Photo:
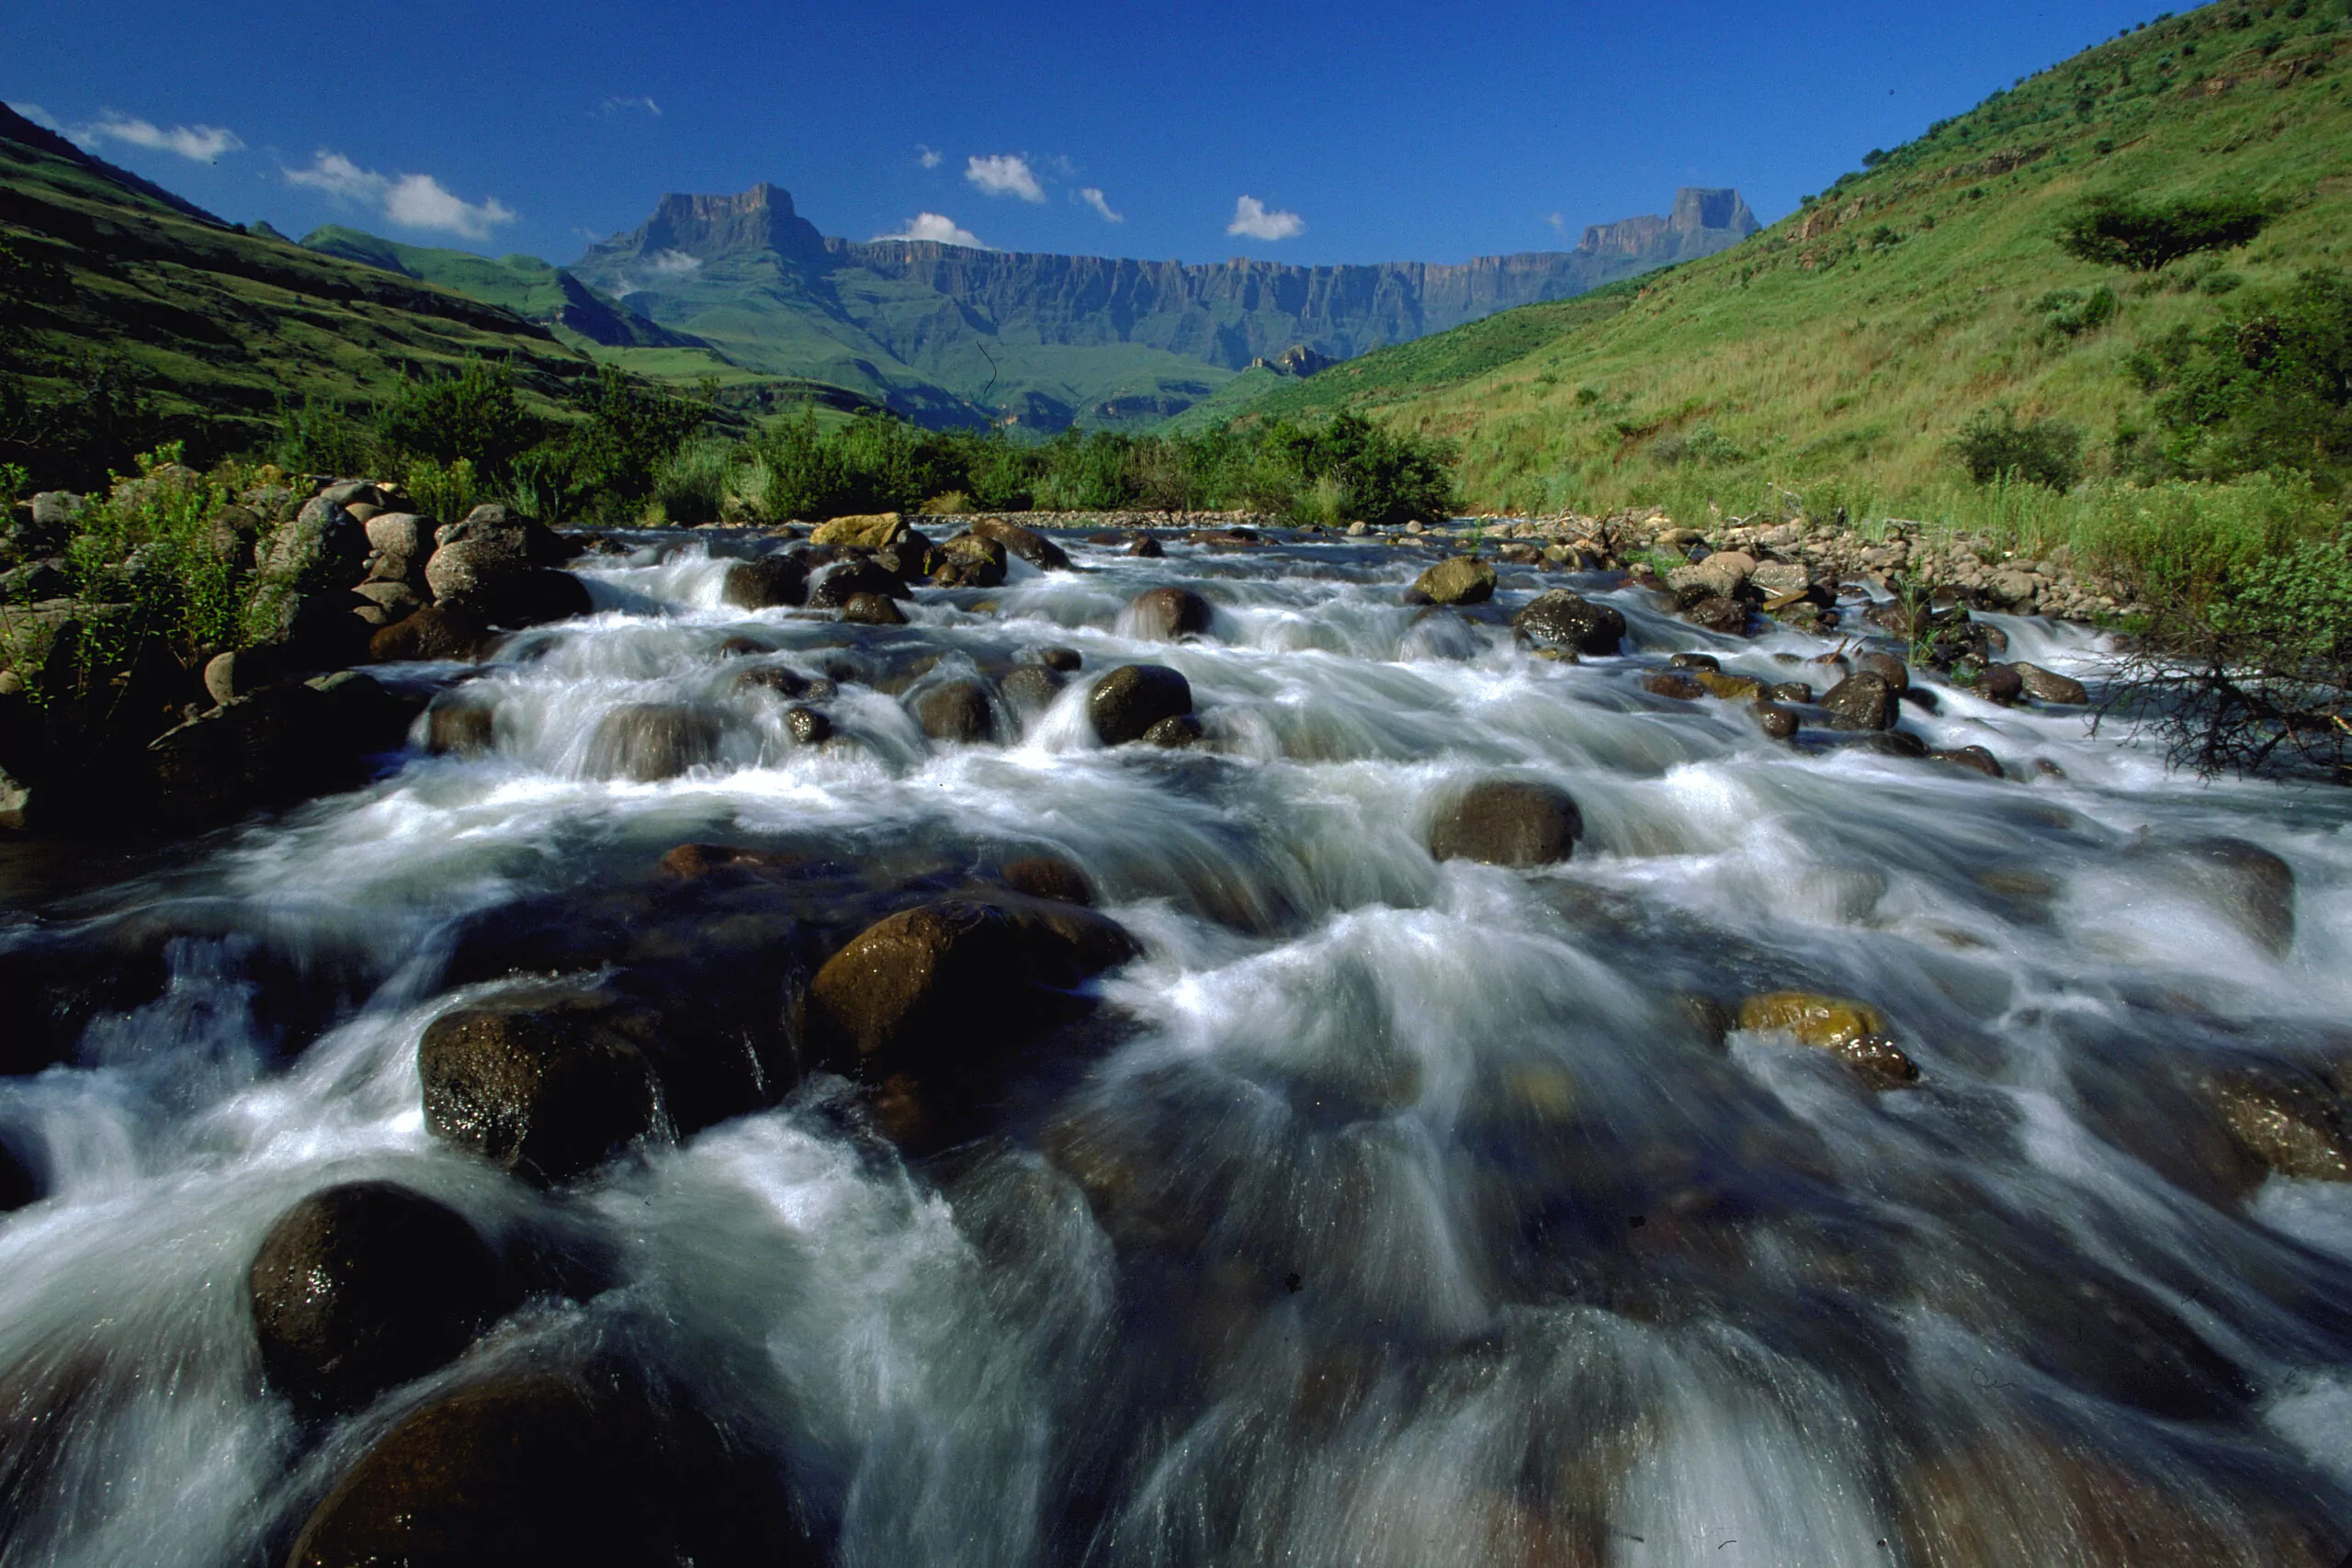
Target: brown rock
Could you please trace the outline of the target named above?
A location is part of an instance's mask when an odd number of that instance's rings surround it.
[[[1929,750],[1929,759],[1970,769],[1995,779],[2004,779],[2006,775],[1999,761],[1989,750],[1980,745],[1969,745],[1962,748]]]
[[[1553,785],[1529,781],[1490,779],[1479,781],[1452,795],[1439,807],[1430,829],[1429,845],[1432,858],[1442,861],[1459,858],[1510,866],[1533,866],[1568,860],[1583,832],[1582,816],[1573,797]]]
[[[808,572],[803,561],[785,554],[772,554],[754,560],[736,563],[729,568],[720,591],[724,604],[749,609],[797,606],[808,602]]]
[[[1746,605],[1737,600],[1726,597],[1712,597],[1698,601],[1681,611],[1681,618],[1707,629],[1729,635],[1746,635],[1748,615]]]
[[[724,732],[720,716],[709,710],[683,704],[647,703],[622,705],[609,712],[599,724],[588,749],[587,768],[592,776],[652,782],[675,777],[696,766],[717,762]]]
[[[1898,703],[1895,694],[1881,675],[1859,670],[1841,680],[1823,696],[1821,705],[1827,711],[1831,727],[1843,731],[1892,730],[1898,717]]]
[[[1492,565],[1476,557],[1455,556],[1428,568],[1414,583],[1414,590],[1430,603],[1443,605],[1479,604],[1490,600],[1497,583],[1497,576]]]
[[[899,626],[907,624],[906,616],[889,598],[878,593],[862,592],[850,596],[841,608],[841,620],[854,624],[879,626]]]
[[[1724,700],[1747,701],[1758,696],[1762,689],[1760,682],[1749,677],[1700,670],[1690,677],[1710,694]]]
[[[576,1001],[547,1005],[469,1008],[445,1014],[426,1029],[417,1057],[427,1125],[440,1138],[537,1183],[562,1182],[594,1168],[630,1142],[653,1134],[663,1122],[655,1071],[635,1046],[596,1028],[593,1011]]]
[[[876,514],[854,514],[835,518],[817,526],[810,536],[811,543],[821,546],[854,547],[870,550],[885,549],[895,544],[910,528],[899,513],[891,512]]]
[[[1619,652],[1627,628],[1623,615],[1612,606],[1596,604],[1566,590],[1553,590],[1540,595],[1512,617],[1512,628],[1532,643],[1600,657]]]
[[[1643,677],[1640,683],[1644,689],[1655,694],[1680,701],[1696,701],[1706,694],[1706,689],[1691,675],[1680,671],[1653,671]]]
[[[950,682],[924,692],[915,704],[915,716],[926,735],[933,740],[961,744],[987,743],[996,738],[996,723],[986,689],[978,681],[967,679]]]
[[[1008,886],[1034,898],[1091,907],[1095,901],[1092,886],[1082,871],[1071,863],[1057,856],[1040,855],[1022,858],[1005,864],[1001,874]]]
[[[996,518],[982,518],[973,524],[970,531],[1001,546],[1004,550],[1042,570],[1067,570],[1071,569],[1069,558],[1060,547],[1037,531]]]
[[[1099,679],[1088,699],[1090,718],[1102,744],[1114,746],[1138,739],[1162,720],[1192,713],[1193,701],[1189,683],[1180,671],[1159,665],[1139,664],[1120,667]]]
[[[1759,726],[1768,738],[1783,740],[1792,739],[1800,728],[1799,716],[1789,708],[1767,702],[1757,704],[1756,711]]]
[[[2082,682],[2028,662],[2019,661],[2010,666],[2019,678],[2025,693],[2038,701],[2063,705],[2086,705],[2090,698]]]
[[[1750,1031],[1785,1032],[1801,1044],[1831,1052],[1851,1066],[1869,1086],[1880,1090],[1908,1086],[1918,1079],[1918,1068],[1891,1042],[1883,1017],[1867,1004],[1849,999],[1800,992],[1778,992],[1747,997],[1740,1006],[1739,1028]]]
[[[1130,602],[1126,615],[1121,618],[1133,627],[1136,636],[1160,640],[1173,640],[1182,636],[1206,633],[1213,618],[1213,607],[1205,598],[1189,589],[1171,585],[1148,590]]]
[[[379,662],[432,661],[476,661],[490,656],[501,639],[484,625],[459,608],[432,604],[403,619],[376,631],[368,643],[370,657]]]

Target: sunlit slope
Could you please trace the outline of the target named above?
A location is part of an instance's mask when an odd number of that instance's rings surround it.
[[[2311,267],[2352,262],[2352,38],[2340,0],[2321,6],[2207,6],[2087,51],[1894,151],[1741,246],[1646,280],[1615,311],[1545,325],[1537,306],[1387,351],[1259,399],[1244,413],[1349,404],[1396,425],[1458,440],[1467,500],[1492,508],[1597,507],[1651,498],[1747,507],[1776,483],[1796,491],[1835,484],[1843,502],[1896,506],[1953,479],[1951,437],[1970,414],[1996,401],[2080,423],[2094,473],[2111,462],[2112,438],[2143,422],[2143,398],[2124,366],[2133,349],[2179,326],[2216,321],[2233,302]],[[2154,278],[2073,260],[2054,242],[2062,218],[2084,197],[2114,191],[2152,197],[2254,192],[2283,210],[2251,247],[2176,264]],[[2084,299],[2104,285],[2117,297],[2113,319],[2074,334],[2063,330],[2066,289]],[[1476,346],[1525,321],[1537,340],[1502,362],[1478,366]]]
[[[129,364],[164,415],[228,416],[256,437],[269,429],[282,403],[313,394],[346,401],[385,392],[408,370],[457,366],[472,354],[512,364],[527,393],[550,396],[594,368],[589,360],[515,312],[434,286],[224,224],[0,107],[0,237],[13,259],[0,272],[0,354],[41,392],[112,358]],[[234,424],[210,431],[216,445]]]

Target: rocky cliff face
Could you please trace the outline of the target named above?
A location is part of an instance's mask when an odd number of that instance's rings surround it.
[[[1185,401],[1186,366],[1233,372],[1296,346],[1340,360],[1516,306],[1563,298],[1643,271],[1730,246],[1758,226],[1736,191],[1684,189],[1670,214],[1594,227],[1575,251],[1487,256],[1457,265],[1414,263],[1306,267],[1249,258],[1206,265],[984,250],[921,241],[855,242],[820,236],[779,187],[763,184],[735,197],[666,195],[645,225],[596,245],[571,270],[658,322],[711,340],[737,357],[770,355],[762,367],[828,374],[822,367],[777,364],[784,342],[820,342],[835,374],[869,375],[892,385],[901,371],[1007,410],[1034,391],[1085,412],[1088,351],[1136,344],[1172,355],[1156,388],[1106,385],[1102,410]]]

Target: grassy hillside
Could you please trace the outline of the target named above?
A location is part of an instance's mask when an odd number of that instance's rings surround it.
[[[2344,0],[2270,6],[2222,5],[2150,24],[2022,82],[1852,175],[1746,244],[1636,284],[1628,294],[1510,312],[1276,389],[1237,412],[1250,416],[1347,403],[1393,426],[1458,442],[1464,499],[1498,510],[1598,509],[1636,501],[1747,511],[1781,488],[1863,513],[1930,509],[1965,484],[1951,452],[1954,434],[1975,412],[1997,402],[2080,426],[2090,476],[2115,469],[2149,417],[2126,358],[2178,327],[2208,328],[2234,302],[2289,284],[2303,268],[2352,264],[2352,38]],[[2253,245],[2143,275],[2072,259],[2055,242],[2061,220],[2085,198],[2108,192],[2156,197],[2254,194],[2281,212]],[[2103,287],[2115,296],[2113,318],[2082,327],[2083,304]]]
[[[261,438],[283,403],[312,394],[343,401],[387,393],[408,369],[454,368],[472,355],[509,364],[527,396],[551,400],[594,370],[592,361],[514,311],[434,286],[226,225],[0,107],[0,375],[35,404],[76,396],[99,364],[125,365],[167,427],[180,425],[205,449],[224,449]]]

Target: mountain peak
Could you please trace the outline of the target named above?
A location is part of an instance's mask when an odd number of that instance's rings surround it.
[[[1587,228],[1577,247],[1578,252],[1605,256],[1647,259],[1657,263],[1672,263],[1728,247],[1763,227],[1735,187],[1679,187],[1669,216],[1644,215]]]
[[[590,257],[624,266],[632,262],[649,264],[658,272],[729,254],[773,252],[783,256],[807,258],[822,255],[823,241],[813,225],[798,216],[787,190],[767,181],[735,195],[664,194],[647,222],[629,233],[618,235],[593,248]]]

